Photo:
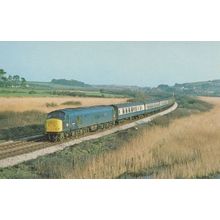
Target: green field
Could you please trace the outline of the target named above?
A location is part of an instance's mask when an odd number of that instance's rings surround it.
[[[90,91],[88,90],[64,89],[57,89],[59,88],[53,89],[44,89],[39,87],[35,88],[36,87],[32,88],[0,88],[0,97],[48,97],[67,96],[71,96],[90,97],[97,97],[116,98],[121,98],[125,97],[124,95],[116,94],[104,93],[106,92],[100,92],[100,90],[94,90]]]

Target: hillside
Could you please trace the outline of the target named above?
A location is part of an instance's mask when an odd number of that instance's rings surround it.
[[[162,85],[157,86],[159,87],[154,88],[155,91],[161,92],[165,92],[172,93],[172,92],[176,93],[180,93],[184,95],[190,95],[209,96],[220,96],[220,80],[209,80],[211,81],[206,81],[187,83],[180,84],[176,83],[174,86]]]
[[[119,95],[124,95],[127,97],[135,97],[145,95],[148,97],[150,96],[155,97],[166,97],[174,94],[179,95],[207,96],[220,96],[220,80],[204,81],[199,82],[183,83],[182,84],[176,83],[175,85],[171,86],[164,84],[158,86],[153,88],[147,87],[130,86],[122,85],[88,85],[83,82],[75,80],[58,79],[54,79],[49,82],[27,82],[33,89],[42,89],[65,90],[70,90],[85,91],[98,92],[101,94],[105,93]]]
[[[53,79],[52,78],[51,83],[61,85],[67,86],[80,87],[91,87],[90,85],[86,84],[83,82],[75,80],[71,79],[73,80],[59,79]]]

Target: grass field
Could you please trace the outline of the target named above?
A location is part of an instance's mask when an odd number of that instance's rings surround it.
[[[102,92],[101,93],[99,89],[91,89],[90,87],[90,91],[88,88],[74,88],[74,90],[71,86],[68,90],[66,87],[64,88],[61,86],[60,88],[57,84],[56,86],[50,88],[50,87],[43,88],[39,87],[21,88],[0,88],[0,97],[52,97],[63,96],[78,97],[76,96],[85,97],[93,97],[118,98],[122,98],[126,96],[122,94],[114,94],[106,92]]]
[[[84,167],[79,167],[66,175],[65,178],[198,178],[209,177],[219,172],[220,172],[220,138],[219,134],[220,128],[220,98],[202,98],[202,100],[209,102],[215,105],[214,109],[208,112],[177,119],[167,126],[155,126],[149,129],[145,129],[132,140],[113,151],[99,155],[91,160]]]
[[[127,99],[123,98],[106,98],[84,97],[6,97],[0,97],[0,101],[1,105],[0,112],[4,112],[8,111],[19,112],[30,111],[35,110],[43,112],[49,112],[56,109],[64,108],[66,107],[65,102],[69,102],[70,104],[68,107],[76,107],[75,103],[81,103],[81,105],[77,105],[77,108],[79,106],[84,106],[103,105],[107,105],[115,103],[119,103],[126,102]],[[48,103],[55,103],[53,104],[57,106],[53,106],[48,105]],[[71,105],[71,101],[73,104]]]
[[[6,112],[0,112],[0,142],[7,140],[16,139],[22,137],[30,136],[33,135],[42,134],[44,130],[44,122],[46,118],[46,113],[45,113],[38,111],[32,111],[18,112],[8,111]]]
[[[203,116],[209,116],[216,112],[220,111],[220,100],[210,100],[217,106],[209,112],[211,105],[193,98],[182,97],[177,99],[180,107],[173,113],[163,117],[146,125],[142,125],[139,129],[131,129],[91,141],[88,141],[47,156],[39,157],[38,159],[26,162],[10,168],[0,169],[0,178],[146,178],[152,177],[159,178],[180,178],[209,177],[219,172],[218,163],[218,155],[212,157],[213,153],[217,148],[218,140],[217,132],[208,128],[203,131],[205,122],[202,122]],[[212,137],[212,132],[216,132],[213,137],[217,138],[210,142],[211,147],[204,145],[208,143],[208,139]],[[198,137],[194,135],[199,126]],[[205,139],[200,140],[200,136]]]

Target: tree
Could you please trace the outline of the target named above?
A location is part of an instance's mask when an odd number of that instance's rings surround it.
[[[14,75],[13,78],[13,85],[15,86],[19,86],[20,82],[20,76],[18,75]]]
[[[3,69],[0,69],[0,78],[2,78],[6,73]]]
[[[5,81],[5,77],[3,76],[7,73],[2,69],[0,69],[0,86],[4,86]]]
[[[21,87],[26,87],[27,85],[27,80],[26,82],[25,78],[21,77]]]
[[[24,77],[20,77],[19,75],[12,75],[6,76],[6,72],[2,69],[0,69],[0,87],[14,87],[12,86],[19,87],[27,87],[27,82]]]
[[[7,77],[3,76],[1,78],[2,85],[3,87],[7,87]]]
[[[13,82],[13,78],[10,74],[8,77],[8,79],[7,86],[10,87],[12,86]]]

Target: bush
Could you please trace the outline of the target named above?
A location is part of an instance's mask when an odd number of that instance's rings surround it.
[[[84,92],[70,91],[55,91],[57,90],[50,92],[51,95],[66,96],[75,96],[82,97],[86,97],[86,94]]]
[[[204,112],[209,110],[211,109],[213,105],[211,104],[198,99],[196,97],[182,96],[178,96],[177,95],[176,100],[178,104],[178,107],[181,108],[187,109],[191,111],[193,110],[194,111]]]
[[[55,107],[59,105],[53,102],[49,103],[46,103],[46,107]]]
[[[37,94],[37,92],[33,90],[32,90],[27,93],[31,94]]]
[[[62,105],[78,105],[76,106],[81,105],[81,102],[79,101],[68,101],[61,104]]]

